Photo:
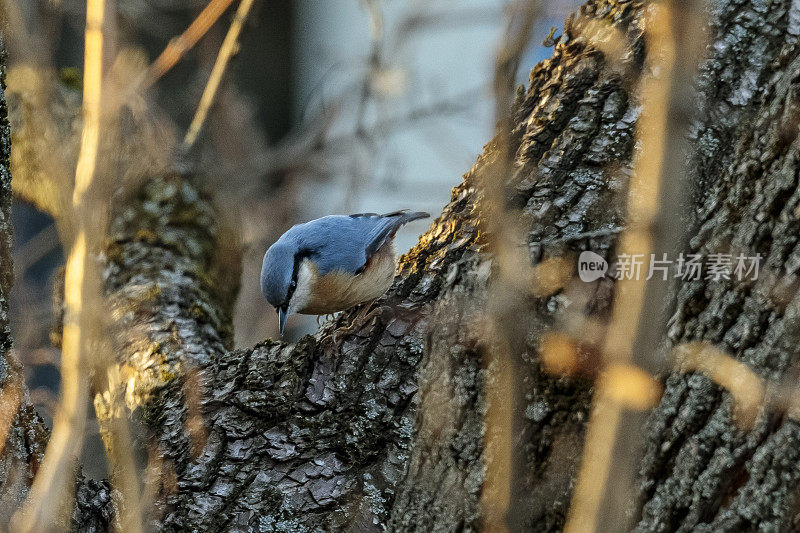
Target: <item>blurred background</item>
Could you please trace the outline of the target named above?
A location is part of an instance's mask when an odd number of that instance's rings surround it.
[[[501,0],[282,0],[256,2],[247,20],[240,43],[200,137],[189,154],[174,150],[176,159],[195,163],[222,204],[245,252],[234,322],[236,346],[246,346],[277,334],[277,319],[260,294],[258,277],[264,250],[292,224],[332,213],[383,212],[406,208],[429,211],[434,218],[447,202],[451,191],[492,136],[493,99],[491,85],[496,47],[503,34],[505,2]],[[49,424],[56,403],[59,384],[59,351],[49,342],[54,319],[52,296],[55,272],[65,262],[52,218],[24,200],[14,205],[16,283],[10,304],[16,350],[25,365],[32,400]],[[10,13],[17,12],[26,30],[13,32],[8,40],[9,74],[29,65],[54,70],[66,87],[79,86],[83,57],[84,1],[72,0],[1,0]],[[147,94],[148,113],[159,118],[170,135],[182,137],[192,118],[236,6],[229,8],[173,68],[157,79]],[[209,2],[198,0],[138,0],[112,5],[116,53],[125,48],[150,64],[172,40],[183,32]],[[558,36],[564,19],[579,3],[573,0],[557,0],[547,3],[517,78],[524,85],[531,67],[551,53],[542,43],[553,26]],[[317,329],[315,318],[297,315],[290,318],[286,338],[290,341]],[[407,225],[397,239],[400,253],[410,249],[430,221],[423,220]],[[103,459],[104,451],[94,425],[85,451]],[[87,475],[100,478],[106,474],[102,460],[85,462]],[[25,76],[9,76],[9,106],[13,107],[14,84]]]

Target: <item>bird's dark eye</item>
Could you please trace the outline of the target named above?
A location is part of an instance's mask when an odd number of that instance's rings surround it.
[[[290,284],[290,289],[296,289],[297,283],[295,280],[292,280]]]

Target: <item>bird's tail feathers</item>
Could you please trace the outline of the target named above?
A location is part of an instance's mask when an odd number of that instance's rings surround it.
[[[430,214],[426,212],[410,212],[407,210],[401,210],[381,215],[384,217],[393,217],[395,216],[400,217],[400,224],[405,224],[415,220],[429,218]]]

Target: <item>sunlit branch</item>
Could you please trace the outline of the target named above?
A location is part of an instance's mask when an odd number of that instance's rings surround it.
[[[194,46],[228,8],[234,0],[212,0],[181,35],[171,40],[167,46],[150,66],[145,75],[141,88],[145,89],[151,85],[174,67],[187,51],[191,50]]]
[[[239,48],[237,42],[244,23],[255,0],[242,0],[220,49],[207,84],[202,95],[199,105],[183,141],[183,146],[186,151],[194,145],[205,121],[207,115],[223,77],[229,61]]]
[[[620,280],[616,286],[612,317],[602,350],[604,366],[596,390],[584,448],[584,454],[565,529],[569,532],[627,530],[630,518],[625,507],[631,505],[639,451],[638,446],[645,411],[653,407],[660,396],[660,386],[647,375],[663,369],[667,359],[661,348],[666,321],[662,313],[668,290],[668,283],[634,277]],[[694,78],[702,46],[700,12],[680,2],[665,2],[653,5],[646,29],[650,75],[643,79],[641,88],[642,114],[637,125],[637,135],[641,148],[636,158],[628,192],[627,227],[620,238],[619,253],[647,257],[655,251],[671,251],[679,244],[683,226],[679,223],[685,187],[681,186],[685,173],[685,142],[691,110]]]

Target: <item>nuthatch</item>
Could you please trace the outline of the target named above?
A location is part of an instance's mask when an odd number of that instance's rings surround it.
[[[309,314],[331,314],[380,297],[390,288],[395,274],[395,257],[394,236],[399,228],[410,221],[429,217],[429,213],[398,211],[382,215],[375,214],[331,215],[294,226],[284,233],[266,252],[263,259],[260,281],[262,293],[279,314],[280,333],[283,334],[287,317],[292,313]]]

